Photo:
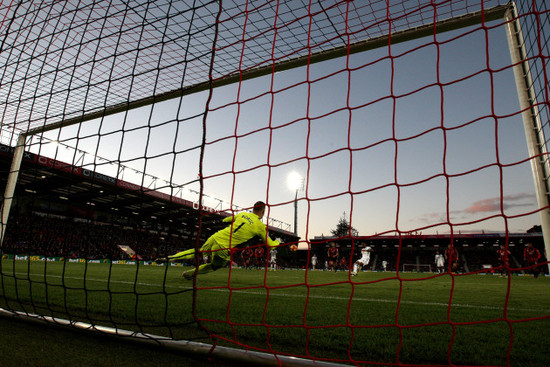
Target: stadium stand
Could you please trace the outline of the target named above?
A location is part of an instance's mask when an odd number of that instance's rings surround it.
[[[33,214],[25,214],[23,215],[13,215],[10,220],[4,241],[4,252],[19,255],[37,255],[53,257],[121,260],[123,259],[137,258],[145,260],[152,260],[161,254],[170,253],[176,250],[192,247],[192,243],[178,238],[140,231],[134,229],[118,227],[107,224],[92,223],[59,216],[52,216]],[[122,247],[128,247],[133,251],[124,251]]]
[[[89,175],[81,168],[26,152],[14,207],[8,223],[3,252],[20,255],[38,255],[54,257],[121,260],[133,258],[148,261],[194,246],[198,233],[198,211],[196,206],[190,202],[106,176]],[[405,234],[400,237],[395,235],[357,237],[351,259],[352,242],[348,239],[336,239],[322,236],[310,239],[310,251],[298,251],[294,254],[282,248],[277,258],[280,268],[305,268],[313,252],[318,256],[319,269],[323,270],[329,241],[335,240],[340,250],[340,256],[347,260],[339,265],[338,270],[348,270],[350,261],[355,261],[359,256],[358,242],[365,242],[374,249],[370,264],[362,270],[382,270],[382,260],[388,261],[387,271],[403,270],[403,264],[430,264],[435,272],[434,257],[437,250],[443,252],[451,242],[450,234],[427,235],[417,234]],[[523,266],[523,249],[527,242],[532,242],[545,256],[542,235],[535,225],[534,232],[510,234],[508,239],[500,233],[454,234],[453,239],[460,258],[459,272],[483,272],[498,265],[497,248],[507,242],[511,253],[510,266],[515,268]],[[203,207],[203,229],[199,239],[204,240],[224,225],[220,219],[229,214]],[[12,148],[1,145],[0,150],[0,170],[8,172],[11,159]],[[299,240],[293,233],[277,228],[270,228],[272,237],[278,237],[288,244]],[[252,258],[252,268],[266,262],[266,254],[259,260]],[[243,258],[239,253],[233,261],[240,266],[245,266]],[[5,176],[1,176],[0,189],[6,185]],[[246,244],[255,247],[256,242]]]
[[[52,257],[122,260],[132,258],[147,261],[195,246],[197,238],[202,242],[213,233],[227,225],[220,220],[232,213],[228,210],[220,211],[203,206],[200,214],[196,203],[158,191],[143,187],[112,177],[95,173],[86,169],[27,152],[24,158],[3,245],[3,253],[22,255],[38,255]],[[0,171],[8,173],[13,153],[13,148],[0,144]],[[295,242],[298,238],[293,233],[270,225],[270,236],[280,238],[285,242]],[[0,175],[0,190],[4,190],[8,175]]]

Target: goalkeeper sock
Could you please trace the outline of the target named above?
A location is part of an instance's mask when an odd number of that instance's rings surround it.
[[[207,264],[200,265],[198,269],[197,274],[203,274],[208,273],[214,271],[214,270],[211,263],[207,263]]]
[[[195,251],[195,249],[190,249],[175,254],[167,257],[170,260],[185,260],[194,259]]]
[[[214,270],[211,263],[206,263],[208,264],[203,264],[198,267],[198,271],[197,269],[193,269],[185,272],[184,275],[187,274],[187,277],[190,278],[195,274],[195,271],[198,274],[205,274],[214,271]]]

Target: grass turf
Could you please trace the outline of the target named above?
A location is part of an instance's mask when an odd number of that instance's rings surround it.
[[[428,364],[542,366],[550,366],[550,280],[516,276],[500,278],[495,276],[376,273],[363,273],[351,278],[344,272],[281,270],[276,271],[225,269],[198,277],[195,292],[192,283],[181,278],[182,267],[32,262],[3,260],[0,290],[0,307],[183,339],[240,347],[248,347],[259,350],[341,362],[359,362]]]
[[[171,352],[161,348],[150,347],[129,343],[121,338],[106,338],[102,335],[87,334],[64,328],[58,328],[52,329],[52,325],[41,325],[8,318],[0,317],[0,344],[2,348],[0,355],[0,367],[47,367],[51,366],[62,367],[72,367],[76,365],[80,367],[99,367],[122,366],[142,367],[159,365],[164,366],[191,366],[195,367],[226,366],[230,367],[236,365],[217,360],[210,361],[195,355]]]

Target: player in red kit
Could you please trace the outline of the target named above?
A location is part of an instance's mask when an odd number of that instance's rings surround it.
[[[253,256],[254,252],[251,247],[247,247],[243,249],[241,253],[242,263],[243,261],[243,267],[247,269],[251,266],[251,260]]]
[[[328,263],[328,269],[334,271],[336,267],[339,255],[339,251],[337,247],[335,242],[331,242],[327,253]]]
[[[527,244],[524,250],[524,261],[526,266],[531,267],[528,271],[532,274],[535,279],[538,278],[540,270],[537,265],[541,256],[540,252],[537,248],[533,247],[533,243],[527,243]]]
[[[508,271],[509,263],[509,258],[511,254],[509,250],[507,250],[505,245],[500,245],[500,247],[497,251],[498,266],[502,269],[500,269],[501,276],[505,275]]]
[[[255,252],[254,250],[255,264],[256,268],[260,269],[264,264],[265,262],[263,258],[265,253],[265,250],[263,246],[258,246],[260,247],[256,247]]]
[[[339,269],[343,271],[347,270],[347,261],[345,256],[341,256],[343,257],[340,257],[339,265]]]
[[[458,261],[459,257],[458,252],[455,247],[450,246],[446,249],[445,254],[445,258],[447,262],[447,269],[455,273],[458,268]]]

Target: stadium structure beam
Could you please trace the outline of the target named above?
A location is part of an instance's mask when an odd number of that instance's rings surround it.
[[[550,254],[550,186],[548,181],[550,177],[549,157],[546,147],[546,142],[540,117],[536,93],[533,86],[533,81],[529,64],[529,58],[527,54],[520,21],[515,2],[511,3],[505,15],[508,44],[511,57],[520,107],[522,111],[522,117],[529,153],[536,194],[546,254]],[[550,264],[547,265],[550,271]]]
[[[165,348],[171,351],[205,357],[210,357],[220,360],[241,363],[247,365],[268,366],[307,367],[311,366],[328,367],[342,367],[345,365],[328,362],[312,360],[283,355],[278,355],[259,352],[212,345],[204,343],[182,340],[176,340],[167,337],[147,334],[75,321],[27,313],[18,311],[12,311],[0,308],[0,316],[8,318],[15,318],[33,323],[53,325],[96,335],[107,336],[128,341],[137,344]]]
[[[26,135],[20,134],[17,140],[11,165],[4,193],[1,209],[0,234],[0,250],[2,247],[3,241],[12,204],[16,186],[24,153]]]
[[[390,43],[395,44],[435,35],[434,33],[443,33],[482,23],[504,18],[509,5],[500,5],[482,11],[478,11],[436,22],[382,36],[356,42],[351,44],[317,52],[263,66],[258,67],[230,74],[226,76],[170,91],[133,101],[118,104],[65,120],[28,130],[27,135],[33,135],[83,122],[102,118],[111,115],[169,100],[215,88],[280,72],[361,52],[372,50],[386,46]]]

